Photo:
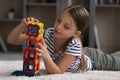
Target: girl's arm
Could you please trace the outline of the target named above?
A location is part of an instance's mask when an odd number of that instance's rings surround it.
[[[7,41],[12,44],[18,44],[18,45],[22,44],[22,42],[24,38],[25,35],[23,34],[21,34],[24,28],[25,28],[25,24],[23,24],[22,22],[12,30],[9,34],[7,38]]]
[[[57,64],[54,63],[54,62],[50,56],[46,47],[46,45],[39,44],[40,47],[40,49],[37,48],[36,50],[37,50],[38,53],[37,54],[40,55],[43,58],[47,72],[51,74],[61,74],[61,73],[64,73],[70,66],[75,59],[75,57],[71,55],[67,54],[64,55],[63,58],[60,60],[60,62]],[[43,41],[44,42],[44,41]],[[44,44],[45,44],[45,43]]]
[[[65,72],[70,66],[75,59],[75,57],[71,55],[65,54],[58,64],[55,64],[51,58],[50,56],[44,59],[44,61],[46,68],[47,72],[53,74],[61,74]]]
[[[16,44],[21,45],[25,37],[25,34],[22,34],[23,31],[26,26],[27,22],[32,21],[40,22],[39,21],[39,20],[32,17],[27,17],[29,18],[24,18],[19,25],[14,28],[10,33],[8,36],[7,41],[12,44]]]

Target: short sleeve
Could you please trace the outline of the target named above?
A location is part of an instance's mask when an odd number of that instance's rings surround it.
[[[52,34],[53,36],[53,28],[49,28],[45,30],[43,36],[44,39],[48,36]]]
[[[79,40],[75,38],[73,38],[69,43],[66,48],[65,53],[66,54],[67,54],[75,56],[80,56],[81,54],[81,44]]]
[[[47,30],[44,30],[43,37],[45,39],[48,32],[48,28]]]

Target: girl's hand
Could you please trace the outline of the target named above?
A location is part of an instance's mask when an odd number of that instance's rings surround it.
[[[26,17],[28,18],[24,18],[21,22],[20,24],[24,29],[29,21],[39,22],[39,20],[35,18],[31,17]]]
[[[41,46],[38,48],[36,48],[37,55],[38,55],[44,59],[48,57],[46,56],[50,56],[49,55],[46,44],[43,39],[43,44],[39,43],[38,42],[38,46]]]

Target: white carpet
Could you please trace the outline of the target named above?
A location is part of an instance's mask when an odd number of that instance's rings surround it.
[[[44,69],[44,65],[42,62],[41,65],[42,63],[41,68],[42,69],[41,72],[42,76],[37,77],[33,77],[19,76],[20,77],[15,76],[11,76],[11,73],[15,71],[16,70],[22,70],[22,61],[0,61],[0,80],[120,80],[120,71],[90,71],[83,73],[85,74],[81,73],[72,73],[56,74],[52,74],[50,75],[46,74],[45,67]]]

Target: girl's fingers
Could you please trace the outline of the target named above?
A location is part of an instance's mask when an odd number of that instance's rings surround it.
[[[40,47],[40,49],[43,49],[43,45],[40,43],[38,43]]]
[[[27,24],[26,17],[25,19],[24,17],[23,21],[25,24],[26,26]]]
[[[39,22],[39,20],[35,18],[34,19],[35,22]]]
[[[35,22],[39,22],[39,20],[35,18],[31,17],[27,17],[29,18],[23,18],[23,21],[22,19],[21,23],[23,26],[27,26],[28,22],[31,21]]]
[[[41,49],[37,48],[36,47],[36,52],[41,53],[43,52]]]
[[[46,44],[44,40],[45,39],[41,39],[43,40],[43,45],[46,46]]]
[[[29,17],[24,19],[26,20],[24,21],[29,22],[30,21],[39,22],[39,20],[35,18],[31,17]]]
[[[40,56],[42,55],[42,50],[38,48],[36,48],[36,54]]]
[[[39,56],[43,55],[40,53],[39,53],[35,53]]]

